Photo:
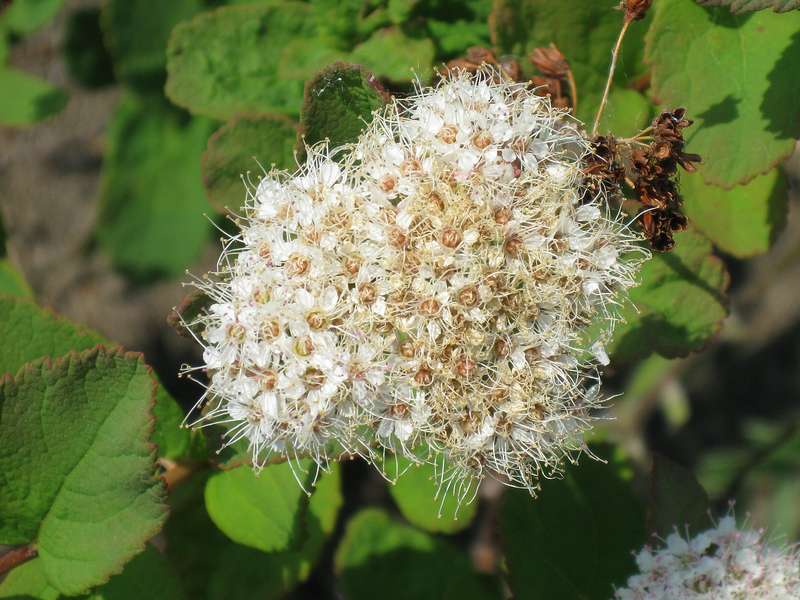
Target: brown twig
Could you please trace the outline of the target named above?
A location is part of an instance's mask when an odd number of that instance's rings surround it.
[[[633,20],[626,17],[624,21],[612,53],[612,58],[604,92],[594,120],[591,136],[593,137],[596,135],[600,120],[605,108],[613,81],[620,49],[625,35],[632,21]]]
[[[18,566],[36,557],[38,553],[36,548],[33,545],[30,544],[13,548],[0,556],[0,575],[3,575]]]

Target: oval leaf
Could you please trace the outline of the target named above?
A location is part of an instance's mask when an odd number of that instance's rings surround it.
[[[646,57],[652,68],[652,95],[666,106],[687,106],[690,117],[697,121],[687,134],[687,150],[703,156],[702,177],[709,183],[729,188],[750,181],[756,176],[770,170],[793,152],[796,138],[800,137],[800,107],[797,102],[800,92],[800,78],[796,74],[800,58],[800,11],[780,15],[766,11],[738,17],[723,9],[706,9],[689,0],[661,0],[653,5],[654,18],[647,36]],[[697,75],[702,73],[702,85],[698,85]]]
[[[376,597],[376,590],[380,590],[380,597],[385,600],[414,598],[421,600],[465,600],[498,598],[497,592],[474,572],[465,554],[425,533],[393,521],[383,510],[370,508],[357,513],[349,522],[335,556],[335,567],[347,597],[352,600],[371,599]]]
[[[729,191],[704,183],[699,176],[683,177],[681,188],[686,214],[694,226],[703,233],[720,249],[737,257],[747,257],[766,252],[785,225],[788,199],[788,191],[785,178],[778,168],[766,174],[757,177],[745,185],[736,187]]]
[[[288,462],[266,467],[257,475],[249,465],[214,474],[206,483],[205,500],[209,515],[216,525],[231,539],[238,543],[267,552],[274,552],[288,549],[299,544],[302,530],[301,526],[308,503],[308,498],[299,485]]]
[[[15,544],[36,543],[48,583],[65,594],[76,594],[103,582],[143,548],[145,542],[159,530],[166,516],[162,484],[154,475],[156,469],[154,448],[148,441],[153,425],[154,385],[149,370],[139,356],[99,349],[70,354],[52,362],[45,360],[27,364],[14,379],[7,375],[0,388],[0,515],[0,543]]]

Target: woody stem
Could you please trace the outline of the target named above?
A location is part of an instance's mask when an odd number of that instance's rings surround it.
[[[6,573],[12,569],[37,556],[37,551],[35,547],[29,544],[27,545],[13,548],[0,556],[0,576]]]
[[[577,88],[573,74],[571,68],[567,72],[567,78],[570,90],[570,93],[572,101],[572,105],[573,115],[576,114],[577,110],[578,103]]]
[[[626,18],[624,21],[612,53],[612,57],[607,80],[603,95],[597,112],[594,121],[591,134],[593,138],[596,135],[600,120],[605,108],[615,72],[619,53],[623,39],[632,21]]]

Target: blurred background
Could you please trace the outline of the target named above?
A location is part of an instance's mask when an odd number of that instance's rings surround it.
[[[164,52],[171,27],[214,3],[188,0],[118,2],[101,14],[101,2],[90,0],[34,1],[24,10],[5,0],[0,5],[6,12],[7,67],[41,79],[39,113],[18,115],[26,123],[0,126],[0,209],[5,238],[4,278],[16,270],[37,302],[144,355],[185,409],[201,394],[198,386],[176,378],[181,363],[199,363],[198,345],[177,335],[165,320],[184,295],[185,268],[201,274],[214,265],[219,249],[217,226],[226,226],[205,197],[199,164],[209,136],[219,125],[210,119],[192,116],[170,103],[162,91],[166,78]],[[777,536],[800,537],[800,234],[800,151],[783,165],[788,182],[789,205],[787,223],[767,253],[744,261],[718,252],[730,272],[730,312],[719,335],[701,352],[672,361],[655,356],[608,373],[606,393],[616,395],[607,434],[621,443],[641,466],[657,451],[692,469],[721,510],[734,498],[738,514],[747,514]],[[469,46],[490,44],[487,28],[476,24],[484,2],[439,2],[425,26],[459,33],[430,42],[423,35],[410,37],[407,52],[424,54],[428,63],[445,61],[463,54]],[[345,493],[379,501],[387,495],[379,477],[356,463],[345,468]],[[16,80],[0,75],[0,112],[13,109]],[[406,69],[406,62],[422,59],[391,55],[389,69]]]

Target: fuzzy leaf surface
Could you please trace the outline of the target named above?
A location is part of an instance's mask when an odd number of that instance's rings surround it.
[[[684,356],[703,347],[718,331],[727,313],[725,292],[729,281],[729,276],[722,262],[712,254],[711,243],[696,232],[690,229],[675,235],[675,248],[671,252],[654,255],[643,267],[639,276],[640,284],[629,291],[630,302],[624,301],[619,314],[625,321],[618,324],[608,350],[615,362],[624,363],[654,351],[668,358]]]
[[[266,552],[274,552],[297,548],[302,540],[302,524],[308,505],[308,498],[296,480],[288,463],[267,466],[257,475],[249,465],[213,474],[206,483],[205,500],[209,515],[216,525],[231,539],[240,544]]]
[[[688,176],[683,178],[681,188],[686,214],[692,224],[722,250],[737,257],[750,257],[767,251],[786,223],[788,191],[785,177],[779,169],[774,169],[765,175],[758,176],[747,184],[726,190],[704,183],[699,176]]]
[[[158,531],[167,515],[162,484],[155,476],[155,452],[148,440],[153,426],[154,385],[149,369],[137,355],[110,352],[100,348],[67,355],[54,361],[43,360],[29,363],[13,378],[6,376],[0,388],[0,543],[16,544],[35,543],[48,584],[70,596],[103,583],[144,547],[144,543]]]
[[[292,121],[282,116],[265,115],[252,117],[244,116],[234,118],[212,135],[202,159],[202,168],[203,180],[208,197],[217,210],[223,211],[226,206],[235,211],[243,205],[246,198],[246,189],[241,177],[254,172],[254,183],[261,175],[260,165],[269,170],[271,166],[281,169],[291,169],[294,164],[294,149],[296,138],[296,127]]]
[[[371,120],[372,112],[384,106],[385,94],[373,76],[359,66],[337,63],[323,70],[307,83],[301,118],[301,130],[307,144],[312,145],[327,138],[332,148],[343,144],[355,142],[367,123]]]
[[[232,6],[202,13],[190,21],[179,24],[171,36],[167,51],[167,78],[166,92],[172,101],[194,113],[225,119],[240,113],[268,113],[297,114],[303,97],[303,83],[306,77],[334,59],[336,52],[330,51],[316,38],[317,30],[309,4],[287,1],[279,4],[265,3],[261,5]]]
[[[800,107],[797,102],[800,92],[800,78],[796,74],[800,58],[800,11],[781,15],[766,11],[737,16],[722,8],[705,8],[690,0],[661,0],[653,5],[654,19],[647,36],[646,57],[652,68],[652,96],[667,107],[684,106],[695,123],[686,133],[687,150],[701,155],[703,159],[702,176],[706,182],[728,188],[745,183],[770,170],[793,152],[795,141],[800,135]]]
[[[48,583],[42,565],[42,559],[35,558],[12,569],[0,583],[0,598],[35,598],[39,600],[56,600],[60,597],[60,593]]]
[[[635,568],[632,553],[645,542],[644,511],[630,486],[628,467],[613,458],[611,450],[604,448],[598,453],[610,463],[604,464],[584,455],[579,466],[569,466],[564,480],[543,480],[540,495],[534,501],[526,491],[512,489],[506,494],[500,518],[500,522],[510,574],[509,582],[517,600],[544,600],[552,598],[563,600],[606,600],[613,595],[613,584],[622,585]]]
[[[353,600],[374,598],[377,588],[384,600],[412,598],[423,600],[474,600],[499,597],[489,583],[478,576],[472,569],[467,556],[448,544],[414,528],[395,522],[384,510],[369,508],[362,510],[350,519],[335,556],[335,567],[347,597]]]
[[[800,9],[800,0],[696,0],[699,4],[707,6],[727,6],[732,12],[737,13],[766,9],[771,9],[777,12],[784,12]]]
[[[179,274],[195,259],[210,236],[210,226],[203,212],[208,210],[200,175],[200,158],[214,125],[203,119],[192,119],[160,102],[142,100],[131,95],[124,98],[118,107],[109,130],[109,148],[105,158],[97,230],[98,241],[118,269],[139,280]]]

